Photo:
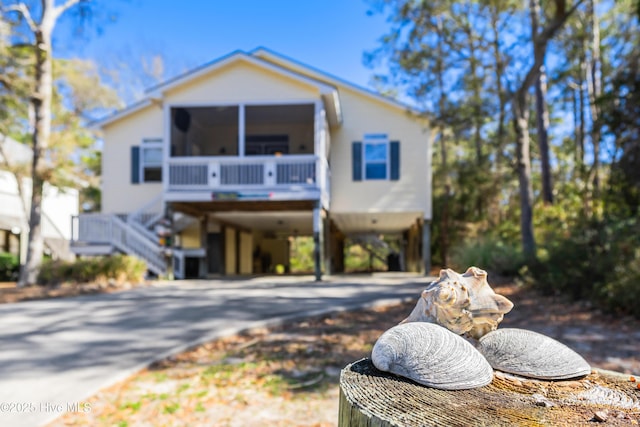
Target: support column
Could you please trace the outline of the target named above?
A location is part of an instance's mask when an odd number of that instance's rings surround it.
[[[328,215],[323,219],[323,235],[324,239],[322,247],[324,252],[322,258],[324,265],[324,270],[325,274],[329,275],[333,274],[332,258],[333,254],[333,249],[331,245],[332,241],[332,232],[331,221]]]
[[[315,278],[316,281],[322,281],[322,256],[324,239],[322,214],[321,203],[317,201],[313,210],[313,228],[314,250],[314,256]]]
[[[174,220],[174,212],[170,203],[164,203],[164,214],[165,220],[169,229],[168,236],[165,237],[165,244],[166,273],[166,278],[169,280],[174,280],[174,256],[175,256],[173,248],[175,239]],[[184,272],[184,265],[183,270]]]
[[[328,274],[344,273],[344,243],[345,237],[332,220],[329,220],[328,224],[328,229],[326,234],[327,242],[326,247],[329,251],[326,257],[329,261],[328,265],[331,267],[324,271]]]
[[[422,252],[423,258],[424,272],[425,276],[429,276],[431,268],[431,248],[430,244],[431,236],[431,221],[425,218],[423,223],[422,230]]]
[[[198,274],[200,278],[206,278],[207,274],[207,258],[209,249],[207,246],[207,242],[208,226],[209,216],[206,212],[200,220],[200,247],[205,249],[205,256],[199,259],[199,270]]]
[[[246,124],[245,115],[245,104],[240,104],[238,108],[238,115],[239,113],[238,122],[239,120],[238,127],[238,157],[245,157],[245,137],[246,139],[245,130],[245,122]]]

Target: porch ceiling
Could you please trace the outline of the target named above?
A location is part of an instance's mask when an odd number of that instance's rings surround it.
[[[172,202],[171,205],[174,210],[186,213],[195,217],[199,217],[208,213],[215,214],[223,212],[247,212],[258,213],[261,211],[277,212],[288,211],[307,211],[311,212],[315,204],[315,201],[305,200],[267,201],[254,201],[245,200],[241,201],[221,201],[199,202]]]
[[[335,213],[331,212],[330,216],[340,230],[345,234],[368,233],[396,233],[401,232],[407,229],[419,219],[423,217],[423,212],[400,212],[396,213],[384,212],[365,212]]]
[[[253,230],[274,232],[280,234],[288,234],[311,235],[313,230],[312,223],[312,211],[274,211],[272,212],[217,212],[212,214],[211,217],[218,220],[247,229]]]

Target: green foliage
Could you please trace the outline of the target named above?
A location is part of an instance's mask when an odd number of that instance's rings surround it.
[[[475,266],[493,273],[512,276],[516,275],[524,264],[524,257],[518,246],[493,237],[485,237],[466,242],[453,248],[451,256],[451,266],[456,269],[462,271],[471,266]]]
[[[55,285],[63,283],[89,283],[94,282],[103,283],[114,279],[116,283],[135,282],[139,282],[143,280],[146,269],[146,264],[138,258],[131,256],[117,255],[106,257],[101,257],[82,259],[77,260],[73,262],[51,261],[43,264],[42,268],[39,275],[38,283],[44,285]]]
[[[312,273],[314,270],[314,245],[313,238],[305,236],[303,237],[294,237],[291,246],[291,255],[290,259],[291,271],[293,273]]]
[[[548,293],[566,293],[577,299],[590,299],[602,307],[612,311],[633,313],[640,295],[640,238],[640,219],[606,220],[593,221],[574,227],[567,233],[558,233],[547,241],[544,252],[540,257],[539,262],[528,269],[526,278],[538,288]]]
[[[351,242],[351,239],[347,239],[345,244],[344,259],[345,272],[361,272],[386,271],[387,267],[386,263],[378,257],[374,256],[370,250],[366,249],[359,244]]]
[[[13,281],[17,280],[20,268],[19,261],[17,256],[9,253],[0,252],[0,281]]]
[[[614,272],[609,279],[604,285],[601,291],[603,293],[606,306],[610,311],[621,311],[633,314],[639,318],[637,302],[640,301],[640,249],[636,248],[634,253],[626,264],[621,264],[615,267]]]

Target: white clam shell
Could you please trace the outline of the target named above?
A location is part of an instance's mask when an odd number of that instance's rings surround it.
[[[545,335],[528,330],[513,328],[506,328],[493,331],[480,338],[477,348],[485,357],[494,369],[514,374],[532,378],[548,380],[559,380],[579,377],[587,375],[591,372],[591,367],[580,355],[565,345]]]
[[[377,369],[408,378],[418,383],[434,388],[448,390],[454,390],[476,388],[489,384],[493,377],[493,370],[486,360],[471,344],[461,337],[436,324],[420,322],[413,322],[398,325],[388,330],[377,340],[372,351],[372,362]]]

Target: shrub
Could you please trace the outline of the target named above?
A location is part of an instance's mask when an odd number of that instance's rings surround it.
[[[69,262],[53,261],[44,263],[40,272],[38,282],[44,285],[50,285],[64,283],[86,283],[93,282],[104,283],[113,279],[116,283],[134,282],[138,282],[142,281],[147,268],[145,263],[141,260],[135,257],[122,255],[114,255],[107,257],[99,257],[75,260],[75,262]]]
[[[0,252],[0,281],[13,281],[17,280],[20,268],[19,261],[17,256],[9,253]]]
[[[634,315],[640,318],[637,305],[640,300],[640,249],[636,249],[634,257],[625,265],[618,266],[610,279],[604,285],[602,289],[603,299],[607,309],[611,311],[629,313]]]
[[[524,264],[524,258],[520,249],[514,245],[492,237],[484,237],[479,239],[468,241],[452,249],[450,260],[452,267],[458,270],[465,270],[471,266],[475,266],[493,273],[504,275],[513,276],[517,274]]]
[[[636,219],[625,220],[593,221],[573,228],[568,235],[556,236],[545,243],[544,254],[536,264],[531,266],[526,278],[537,287],[547,293],[565,293],[576,299],[590,299],[602,307],[612,311],[633,313],[634,306],[640,297],[640,220]]]

